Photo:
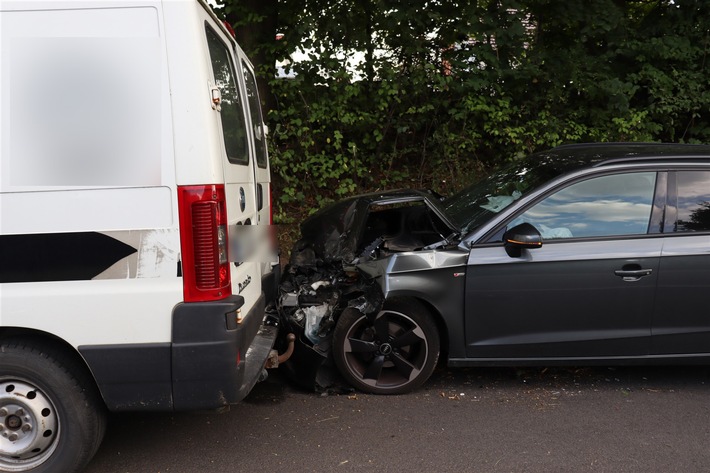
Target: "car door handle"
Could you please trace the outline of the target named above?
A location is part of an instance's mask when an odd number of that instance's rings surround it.
[[[645,276],[652,274],[652,269],[647,269],[625,270],[615,270],[614,274],[623,278],[624,281],[636,281]]]

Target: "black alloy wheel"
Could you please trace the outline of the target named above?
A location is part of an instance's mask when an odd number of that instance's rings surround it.
[[[421,386],[431,375],[436,366],[439,357],[440,345],[437,327],[428,311],[416,301],[400,299],[387,302],[384,307],[373,319],[356,310],[347,310],[340,317],[335,328],[333,340],[333,353],[335,362],[344,378],[355,388],[364,392],[379,394],[400,394],[409,392]]]

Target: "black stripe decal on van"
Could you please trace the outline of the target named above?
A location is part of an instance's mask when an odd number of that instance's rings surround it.
[[[137,251],[137,249],[106,235],[95,232],[9,235],[0,236],[0,283],[54,281],[89,280],[101,273],[118,261]]]

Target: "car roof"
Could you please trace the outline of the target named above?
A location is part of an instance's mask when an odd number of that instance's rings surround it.
[[[548,165],[552,165],[560,174],[587,167],[597,167],[606,165],[633,162],[647,162],[675,160],[705,160],[710,162],[710,145],[681,144],[671,143],[582,143],[564,145],[532,155],[537,159],[546,161]]]

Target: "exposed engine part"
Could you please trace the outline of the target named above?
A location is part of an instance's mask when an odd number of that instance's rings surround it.
[[[397,253],[415,251],[428,247],[443,247],[451,243],[442,235],[456,233],[456,227],[448,220],[438,204],[438,197],[428,192],[403,190],[350,198],[325,208],[307,219],[301,226],[301,239],[293,247],[289,264],[283,273],[278,307],[284,330],[297,334],[294,355],[284,366],[294,380],[305,387],[319,391],[330,390],[337,372],[327,369],[333,366],[331,351],[333,330],[345,310],[354,310],[373,318],[382,310],[385,298],[380,278],[365,266],[381,261]]]
[[[291,307],[298,306],[298,294],[294,292],[290,292],[288,293],[282,293],[281,296],[281,305],[284,307]]]
[[[341,381],[337,372],[333,369],[330,357],[332,333],[338,319],[345,309],[353,308],[367,314],[378,312],[384,299],[379,283],[369,276],[353,267],[344,268],[341,263],[327,263],[321,260],[310,261],[311,253],[307,248],[302,251],[292,253],[291,263],[286,269],[282,280],[279,307],[284,330],[297,334],[296,345],[293,357],[284,365],[293,380],[305,387],[320,392],[333,390],[333,386],[340,384],[338,391],[350,390],[346,383]],[[305,265],[293,264],[294,260]]]

